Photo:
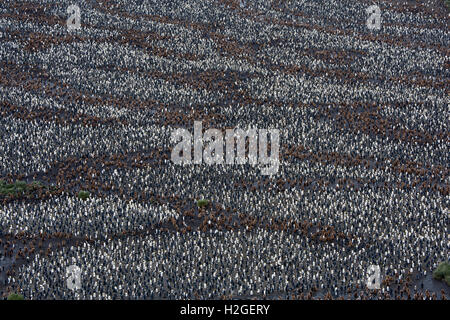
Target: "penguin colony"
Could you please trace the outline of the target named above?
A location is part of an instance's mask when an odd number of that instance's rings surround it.
[[[448,261],[449,153],[449,12],[442,1],[379,1],[382,17],[381,30],[368,30],[365,10],[371,3],[362,0],[316,1],[246,1],[243,7],[238,0],[175,0],[171,1],[97,0],[79,2],[82,28],[68,32],[66,24],[68,1],[4,1],[0,2],[0,179],[7,181],[40,181],[49,188],[27,194],[0,195],[0,296],[19,291],[27,299],[188,299],[242,298],[293,299],[445,299],[449,293],[423,290],[423,280],[441,261]],[[203,128],[276,128],[280,130],[280,168],[274,176],[262,176],[258,167],[247,165],[174,165],[170,158],[172,131],[179,127],[192,130],[194,121],[202,121]],[[382,282],[379,290],[366,289],[368,266],[380,265]],[[80,291],[68,289],[66,269],[75,264],[82,270]],[[91,193],[84,202],[76,196],[81,189]],[[209,199],[207,207],[197,208],[197,199]]]

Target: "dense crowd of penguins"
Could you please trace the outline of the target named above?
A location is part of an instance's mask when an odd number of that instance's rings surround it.
[[[383,18],[381,31],[367,29],[366,1],[245,1],[245,6],[237,0],[116,1],[81,1],[81,30],[66,30],[68,1],[32,1],[28,2],[2,1],[0,9],[0,180],[40,181],[57,191],[35,199],[0,197],[0,296],[19,291],[28,299],[152,299],[277,298],[420,299],[445,298],[449,290],[438,295],[423,290],[423,280],[441,261],[448,261],[449,154],[448,109],[449,50],[448,9],[440,1],[429,0],[414,5],[407,1],[379,2]],[[204,129],[252,128],[280,130],[280,167],[274,175],[263,176],[258,165],[175,165],[170,158],[172,131],[181,126],[193,133],[193,121],[202,121]],[[382,272],[381,290],[367,290],[367,267],[378,264]],[[73,264],[82,269],[80,290],[68,288],[66,269]],[[65,238],[64,245],[34,251],[35,242]],[[80,189],[91,192],[86,201],[77,196]],[[197,208],[197,199],[210,200],[206,208]]]

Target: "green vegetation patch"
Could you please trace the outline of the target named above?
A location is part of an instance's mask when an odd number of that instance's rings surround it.
[[[43,192],[50,191],[54,191],[55,189],[54,187],[50,187],[44,185],[38,181],[34,181],[30,183],[27,183],[23,181],[17,181],[13,183],[8,183],[4,180],[0,180],[0,196],[12,198],[30,197],[30,196],[38,194]]]
[[[80,199],[85,200],[89,198],[90,194],[88,191],[81,190],[80,192],[79,190],[78,196]]]
[[[450,287],[450,263],[446,262],[443,262],[439,264],[439,265],[433,273],[433,278],[437,280],[444,280]]]
[[[24,296],[20,294],[15,293],[11,293],[8,297],[7,300],[24,300]]]
[[[209,203],[209,201],[205,199],[202,199],[197,201],[197,206],[200,208],[207,206]]]

